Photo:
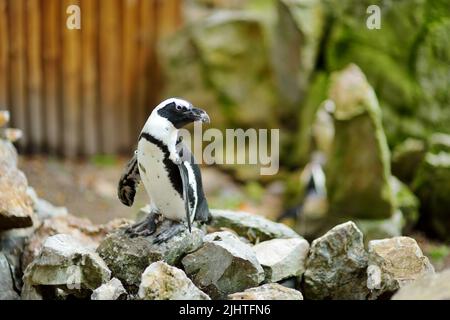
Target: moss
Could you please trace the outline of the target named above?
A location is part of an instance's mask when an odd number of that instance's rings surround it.
[[[319,72],[314,76],[305,101],[302,105],[298,114],[299,129],[296,135],[294,150],[294,154],[290,153],[290,161],[294,162],[298,166],[306,165],[305,164],[310,161],[309,156],[313,148],[312,143],[312,125],[314,122],[315,116],[322,102],[326,99],[328,90],[329,78],[327,74],[323,72]]]

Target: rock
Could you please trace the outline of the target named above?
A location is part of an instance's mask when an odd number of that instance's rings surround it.
[[[285,110],[281,111],[286,113],[289,106],[292,113],[292,108],[298,108],[298,104],[303,101],[310,82],[310,77],[314,67],[314,61],[316,61],[321,38],[324,30],[325,18],[324,7],[321,0],[297,0],[291,1],[281,0],[277,2],[277,20],[275,28],[273,55],[273,62],[275,66],[277,78],[278,88],[285,104]]]
[[[11,270],[15,289],[19,292],[21,290],[23,283],[22,279],[23,275],[22,262],[22,255],[25,245],[27,241],[34,231],[33,226],[28,228],[16,229],[0,232],[0,251],[5,255],[8,260]]]
[[[412,283],[401,288],[392,298],[394,300],[450,300],[450,268],[439,273],[429,275],[417,280]]]
[[[401,231],[406,232],[410,231],[417,222],[419,218],[419,200],[409,188],[409,187],[396,178],[397,177],[391,176],[391,186],[396,202],[396,206],[403,216],[404,224],[400,229]]]
[[[0,127],[2,127],[7,124],[10,120],[10,115],[9,111],[5,110],[0,110]]]
[[[412,185],[412,189],[419,199],[421,204],[421,224],[423,228],[443,240],[450,241],[450,214],[448,208],[450,208],[450,182],[450,152],[446,152],[445,147],[439,149],[436,144],[433,152],[428,152],[425,157],[420,167]]]
[[[94,290],[91,296],[91,300],[120,300],[127,297],[126,296],[127,293],[122,284],[117,278],[113,278],[106,283],[102,284],[101,286]]]
[[[401,211],[397,210],[390,218],[386,219],[359,219],[354,221],[358,228],[360,229],[364,236],[364,242],[366,245],[369,241],[379,239],[401,236],[405,225],[405,220],[403,215]]]
[[[308,299],[345,299],[358,300],[365,299],[368,295],[366,270],[367,266],[367,254],[364,248],[363,235],[353,222],[350,221],[335,227],[329,231],[323,236],[317,239],[312,242],[306,264],[306,270],[304,274],[303,294]]]
[[[51,294],[56,296],[73,295],[82,297],[94,290],[110,280],[111,272],[103,261],[93,249],[87,247],[82,243],[73,237],[68,235],[59,234],[48,238],[45,242],[39,255],[26,269],[24,275],[24,283],[28,286],[32,286],[38,291],[47,292],[43,295],[49,294],[48,290],[53,289]]]
[[[400,288],[428,274],[434,274],[434,269],[427,257],[424,256],[416,241],[408,237],[397,237],[388,239],[370,241],[368,247],[368,253],[367,286],[371,293],[371,298],[374,299],[380,296],[393,293]]]
[[[204,18],[200,18],[165,41],[160,48],[159,55],[167,85],[165,85],[164,96],[182,96],[189,100],[195,101],[199,105],[208,105],[208,113],[215,121],[216,127],[226,128],[226,123],[231,121],[241,127],[268,126],[268,120],[271,128],[276,126],[276,117],[272,116],[276,108],[276,89],[273,69],[271,64],[264,25],[264,18],[260,15],[247,11],[220,11]],[[258,112],[254,112],[254,105],[258,105]],[[182,75],[189,74],[189,79]],[[247,66],[244,71],[243,65]]]
[[[40,221],[57,216],[68,215],[68,210],[64,207],[57,207],[45,200],[38,197],[33,187],[28,187],[27,193],[31,199],[33,204],[34,212],[36,213],[37,217]]]
[[[185,271],[193,281],[195,285],[208,294],[213,299],[224,299],[229,294],[247,289],[259,285],[264,279],[264,271],[250,246],[240,241],[235,235],[227,231],[208,234],[204,239],[205,243],[201,248],[183,258],[182,263]]]
[[[0,140],[0,169],[0,230],[4,230],[29,227],[33,225],[33,212],[31,200],[26,193],[27,187],[27,180],[24,174],[15,167],[15,155],[10,145]]]
[[[253,249],[259,262],[265,271],[265,282],[276,282],[291,277],[299,277],[305,272],[305,262],[309,249],[309,245],[306,240],[299,238],[293,238],[291,239],[274,239],[262,242],[254,246]]]
[[[7,166],[16,168],[17,166],[18,157],[17,152],[13,144],[7,141],[0,139],[0,162],[4,162]]]
[[[19,295],[17,293],[14,289],[14,285],[12,275],[12,271],[10,267],[9,263],[5,255],[0,252],[0,300],[15,300],[19,299]]]
[[[211,300],[205,293],[198,289],[182,270],[171,266],[164,262],[159,261],[153,263],[147,267],[142,275],[142,280],[139,289],[139,297],[144,300]]]
[[[443,152],[450,153],[450,136],[449,134],[439,133],[434,133],[429,137],[428,142],[428,151],[432,153],[436,153]]]
[[[186,230],[175,236],[166,242],[159,244],[154,244],[155,235],[171,227],[170,221],[166,220],[159,225],[157,231],[151,236],[130,238],[123,229],[111,234],[102,241],[97,249],[97,251],[107,264],[114,276],[119,279],[130,293],[137,292],[141,280],[141,276],[147,266],[156,261],[162,260],[171,265],[175,265],[179,263],[181,258],[187,253],[194,251],[200,247],[203,241],[202,239],[204,235],[203,231],[195,227],[192,228],[192,233]]]
[[[392,156],[392,173],[403,182],[409,184],[412,182],[419,167],[423,159],[426,152],[426,147],[424,141],[417,139],[412,138],[408,138],[403,142],[395,147]]]
[[[448,107],[450,104],[450,94],[449,90],[450,76],[449,72],[450,58],[450,46],[448,38],[450,30],[450,15],[447,4],[445,11],[447,17],[434,21],[428,26],[426,34],[416,48],[415,68],[416,72],[417,80],[420,85],[422,95],[417,110],[417,116],[433,131],[440,131],[450,135],[450,130],[449,126],[450,120],[450,110]],[[435,1],[428,1],[432,3]]]
[[[215,209],[211,210],[212,218],[210,225],[217,228],[228,228],[233,230],[239,235],[248,238],[252,243],[278,238],[289,238],[300,237],[296,232],[283,224],[273,222],[260,216],[240,211],[220,210]]]
[[[41,225],[37,228],[35,232],[27,241],[23,254],[23,270],[33,261],[38,254],[45,240],[49,237],[58,234],[66,234],[75,238],[86,246],[95,250],[99,244],[106,236],[110,232],[125,224],[128,221],[124,219],[115,219],[104,225],[94,225],[90,220],[73,216],[73,215],[68,214],[66,215],[57,215],[54,217],[44,220]]]
[[[381,111],[375,94],[361,70],[355,65],[350,65],[343,70],[332,75],[329,97],[335,104],[334,120],[335,134],[331,153],[326,167],[327,185],[331,215],[348,217],[352,219],[383,219],[391,217],[394,211],[394,202],[390,184],[390,168],[389,151],[381,120]]]
[[[23,134],[22,130],[18,129],[8,128],[0,128],[0,138],[13,143],[20,139],[23,135]]]
[[[228,295],[228,299],[233,300],[303,300],[303,297],[300,291],[288,288],[276,283],[269,283],[255,288],[251,288],[244,291]]]
[[[355,63],[360,66],[375,89],[383,107],[384,122],[390,145],[395,145],[401,142],[407,137],[425,138],[430,131],[439,130],[450,134],[449,119],[448,69],[449,61],[448,29],[449,31],[448,5],[445,1],[399,0],[393,5],[388,2],[375,2],[370,0],[352,1],[331,0],[326,2],[333,24],[326,42],[326,64],[329,70],[336,70],[342,68],[349,63]],[[372,4],[377,4],[381,10],[381,29],[375,30],[367,28],[366,23],[370,14],[366,11]],[[411,73],[412,68],[415,72]]]

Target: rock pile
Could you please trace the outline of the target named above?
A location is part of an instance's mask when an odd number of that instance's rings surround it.
[[[123,229],[132,222],[123,220],[113,221],[105,225],[93,225],[90,221],[72,216],[63,208],[56,208],[38,197],[27,185],[25,177],[16,167],[16,151],[10,143],[0,139],[0,168],[9,180],[0,185],[0,194],[13,197],[14,201],[0,199],[0,299],[55,299],[130,300],[193,299],[198,300],[221,299],[246,300],[274,299],[383,299],[393,296],[397,299],[410,299],[419,297],[444,299],[449,297],[448,271],[437,275],[413,238],[397,237],[369,241],[366,250],[363,233],[354,222],[350,221],[335,226],[310,243],[286,226],[249,213],[220,210],[212,210],[212,220],[209,226],[194,226],[191,233],[185,230],[166,242],[154,243],[155,236],[171,227],[169,221],[163,221],[153,236],[132,238]]]

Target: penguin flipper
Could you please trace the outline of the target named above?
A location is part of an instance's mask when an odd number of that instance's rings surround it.
[[[185,205],[186,217],[187,222],[188,224],[189,232],[191,232],[192,215],[191,208],[189,202],[188,196],[189,194],[189,180],[187,168],[183,162],[180,162],[178,165],[179,170],[182,181],[183,191],[183,197]]]
[[[129,206],[133,205],[136,192],[138,186],[141,180],[138,163],[136,151],[133,156],[126,166],[123,173],[120,178],[118,185],[118,198],[124,205]]]

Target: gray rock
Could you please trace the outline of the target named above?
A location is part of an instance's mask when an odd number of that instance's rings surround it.
[[[107,234],[125,224],[129,223],[129,220],[123,219],[114,219],[104,225],[94,225],[88,218],[81,218],[69,214],[65,215],[59,215],[43,220],[41,224],[29,238],[26,243],[22,256],[22,268],[23,270],[36,258],[40,251],[44,242],[48,237],[59,234],[64,234],[72,236],[85,246],[95,250],[101,241],[105,238]]]
[[[0,300],[16,300],[20,297],[14,289],[14,285],[12,275],[12,271],[10,267],[9,263],[5,255],[0,252]]]
[[[297,233],[285,225],[280,223],[276,223],[265,218],[257,215],[239,211],[219,210],[215,209],[211,211],[212,217],[211,226],[218,228],[227,228],[231,229],[241,236],[248,238],[253,243],[255,243],[276,238],[291,238],[300,237]]]
[[[240,292],[228,295],[228,299],[233,300],[303,300],[303,297],[300,291],[288,288],[276,283],[269,283],[271,284],[266,284],[259,287],[253,288],[248,289],[243,292]]]
[[[405,225],[405,221],[403,213],[399,210],[396,210],[394,214],[390,218],[386,219],[355,219],[354,222],[364,235],[364,243],[367,244],[371,240],[381,239],[400,236],[402,235],[402,231]]]
[[[23,283],[22,278],[23,274],[22,263],[22,254],[26,244],[30,237],[34,231],[33,226],[28,228],[16,229],[0,232],[0,252],[4,254],[8,260],[12,273],[13,278],[14,286],[17,291],[21,290]]]
[[[370,241],[368,247],[368,252],[369,256],[368,260],[367,279],[367,286],[371,291],[371,298],[373,299],[385,294],[391,293],[425,275],[434,273],[434,269],[427,257],[424,256],[416,241],[408,237],[396,237],[390,239],[376,240]]]
[[[293,238],[291,239],[274,239],[262,242],[254,246],[253,249],[259,262],[265,271],[265,282],[276,282],[291,277],[299,277],[305,272],[305,262],[309,249],[309,245],[306,240],[299,238]]]
[[[303,293],[306,298],[311,299],[365,299],[368,295],[366,270],[367,266],[367,254],[364,248],[363,235],[353,222],[350,221],[335,227],[329,231],[323,236],[317,239],[312,242],[306,264],[306,270],[304,274],[304,288]]]
[[[260,15],[254,14],[247,11],[221,11],[213,14],[203,19],[199,19],[162,43],[159,50],[163,72],[167,80],[164,95],[170,96],[176,94],[194,101],[200,105],[209,105],[208,112],[219,128],[226,126],[226,121],[230,120],[242,126],[267,125],[267,121],[274,123],[277,118],[271,116],[276,108],[276,89],[263,20]],[[254,112],[254,105],[258,105],[258,112]],[[181,75],[190,74],[189,79]],[[246,66],[244,71],[242,65]]]
[[[422,225],[426,228],[433,232],[444,241],[450,241],[450,213],[449,215],[450,199],[449,195],[450,193],[450,152],[447,150],[450,149],[450,135],[445,140],[441,135],[440,143],[435,143],[430,147],[430,151],[426,154],[414,180],[411,188],[420,200],[422,217]],[[447,146],[445,141],[449,141]]]
[[[153,263],[144,271],[138,293],[140,298],[144,300],[210,300],[210,297],[196,287],[183,271],[164,262],[159,261]]]
[[[68,295],[84,296],[108,281],[111,275],[110,271],[102,259],[90,248],[85,246],[80,242],[71,236],[60,234],[48,238],[45,242],[39,255],[26,269],[24,275],[24,282],[26,286],[32,286],[39,292],[42,286],[46,290],[53,289],[51,295],[58,295],[58,289]]]
[[[195,285],[205,292],[213,299],[222,299],[226,298],[228,294],[244,290],[259,285],[264,279],[264,271],[250,246],[242,242],[229,231],[211,233],[204,238],[205,244],[198,250],[188,255],[181,260],[185,271],[193,281]]]
[[[15,165],[15,157],[7,144],[0,140],[0,156],[5,156],[5,158],[0,158],[0,230],[4,230],[29,227],[33,225],[33,211],[31,199],[29,197],[26,192],[27,188],[27,180],[25,176]]]
[[[400,144],[395,147],[392,154],[392,173],[397,177],[404,183],[411,183],[423,159],[426,152],[426,147],[424,141],[412,138],[408,138]]]
[[[42,221],[43,220],[51,218],[56,216],[67,215],[69,211],[64,207],[57,207],[45,200],[38,197],[33,187],[27,187],[27,193],[31,199],[33,203],[33,207],[38,219]]]
[[[162,260],[171,265],[178,264],[181,258],[188,253],[194,251],[200,247],[203,241],[204,232],[197,228],[193,227],[191,233],[187,230],[183,231],[166,242],[159,244],[153,244],[156,235],[170,227],[170,222],[166,220],[159,225],[157,231],[152,235],[148,237],[140,237],[130,238],[123,229],[111,234],[104,240],[100,244],[97,251],[107,264],[114,276],[119,279],[130,293],[136,293],[141,281],[141,276],[147,266],[156,261]]]
[[[112,278],[111,280],[106,283],[102,284],[101,286],[94,290],[91,296],[91,300],[120,300],[118,299],[126,298],[127,293],[122,284],[117,278]]]
[[[281,0],[276,1],[277,11],[277,21],[274,32],[275,32],[273,54],[274,55],[272,60],[276,71],[278,87],[283,100],[287,102],[285,106],[294,108],[305,99],[305,94],[309,84],[317,55],[325,21],[325,14],[322,1],[318,0]],[[279,112],[285,112],[290,109],[286,108]]]
[[[374,91],[360,69],[355,65],[350,65],[343,70],[332,74],[329,97],[335,103],[334,120],[335,134],[332,148],[326,168],[327,186],[330,214],[338,217],[344,215],[350,219],[388,219],[394,212],[394,199],[389,180],[391,175],[390,170],[390,157],[389,150],[381,120],[381,110]]]
[[[414,282],[401,288],[392,298],[394,300],[450,300],[450,269],[448,269],[436,274],[429,275],[417,280]]]

